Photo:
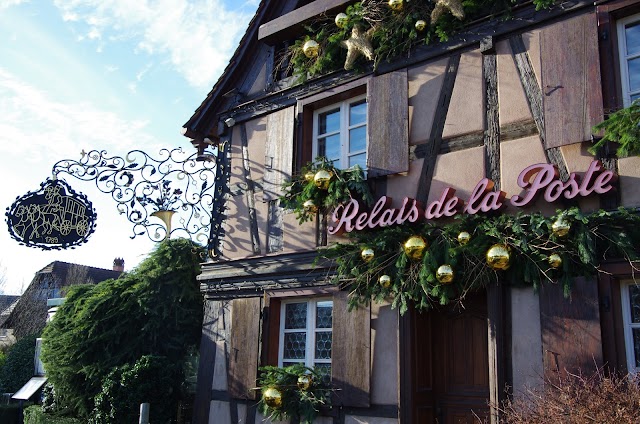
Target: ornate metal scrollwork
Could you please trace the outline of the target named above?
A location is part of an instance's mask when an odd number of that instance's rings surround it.
[[[189,155],[180,148],[170,150],[162,148],[157,159],[140,150],[132,150],[124,156],[108,156],[106,151],[91,150],[87,153],[83,151],[80,160],[63,159],[57,162],[53,167],[52,172],[55,177],[59,178],[65,174],[84,181],[94,181],[99,190],[110,195],[117,203],[117,210],[134,224],[131,238],[146,234],[152,241],[159,241],[174,235],[190,238],[207,245],[211,238],[207,233],[211,226],[212,214],[216,185],[216,174],[219,173],[215,149],[215,154],[194,153]]]

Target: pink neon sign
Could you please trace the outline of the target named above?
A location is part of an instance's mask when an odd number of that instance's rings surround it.
[[[390,208],[392,199],[387,196],[381,196],[370,210],[362,210],[361,205],[354,199],[335,208],[331,217],[332,224],[328,228],[328,233],[332,234],[397,225],[407,222],[413,223],[421,221],[453,216],[460,213],[473,214],[500,210],[505,206],[507,197],[506,192],[493,190],[495,183],[487,178],[483,178],[476,185],[469,198],[465,201],[455,195],[456,190],[450,187],[445,188],[439,198],[431,202],[425,207],[413,198],[404,198],[400,208]],[[524,169],[518,176],[517,183],[524,191],[521,195],[513,195],[508,200],[512,206],[523,207],[531,203],[541,194],[547,202],[553,202],[561,198],[572,199],[579,196],[584,197],[594,193],[603,194],[613,190],[613,184],[617,177],[612,171],[604,169],[600,161],[594,159],[582,178],[575,173],[571,173],[565,182],[561,181],[556,167],[550,164],[535,164]]]

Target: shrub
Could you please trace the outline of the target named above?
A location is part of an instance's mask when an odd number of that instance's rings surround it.
[[[5,392],[14,393],[20,389],[34,374],[35,340],[38,335],[30,335],[22,338],[15,343],[8,351],[5,362],[0,371],[0,391]]]
[[[23,423],[26,424],[82,424],[82,421],[76,418],[52,414],[48,414],[43,412],[42,408],[38,405],[33,405],[24,409],[24,418]]]
[[[503,415],[503,422],[507,424],[582,424],[586,423],[613,424],[632,424],[640,422],[640,380],[636,377],[629,376],[623,377],[606,375],[600,370],[591,376],[587,377],[580,375],[568,374],[557,381],[547,381],[545,388],[539,391],[529,391],[521,398],[515,401],[507,401],[502,409]]]
[[[114,369],[103,381],[102,390],[95,398],[95,407],[90,420],[90,424],[106,424],[129,423],[138,422],[139,405],[144,402],[150,403],[150,422],[157,423],[168,423],[176,413],[180,393],[173,388],[178,387],[181,381],[181,370],[166,357],[150,356],[144,356],[133,365],[128,364]]]

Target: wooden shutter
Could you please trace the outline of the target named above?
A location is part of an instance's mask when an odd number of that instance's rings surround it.
[[[233,299],[232,304],[231,327],[229,351],[229,366],[228,391],[233,398],[250,399],[255,399],[256,391],[252,390],[256,385],[259,352],[260,334],[261,298]]]
[[[263,200],[268,201],[277,199],[282,193],[282,183],[286,180],[291,177],[293,164],[294,117],[295,106],[277,111],[269,115],[267,119],[266,130],[265,161],[263,193]]]
[[[590,140],[593,126],[604,119],[603,110],[596,14],[589,13],[553,25],[544,29],[541,34],[542,87],[543,93],[546,141],[546,147],[550,148]]]
[[[347,292],[339,291],[333,295],[333,329],[332,352],[332,383],[337,390],[335,396],[337,405],[355,407],[370,407],[370,382],[371,352],[370,307],[362,307],[348,311],[347,298]]]
[[[368,175],[372,177],[398,173],[407,172],[409,167],[408,142],[408,86],[406,69],[381,75],[373,78],[369,81],[367,91],[368,113],[368,150],[367,159]]]

